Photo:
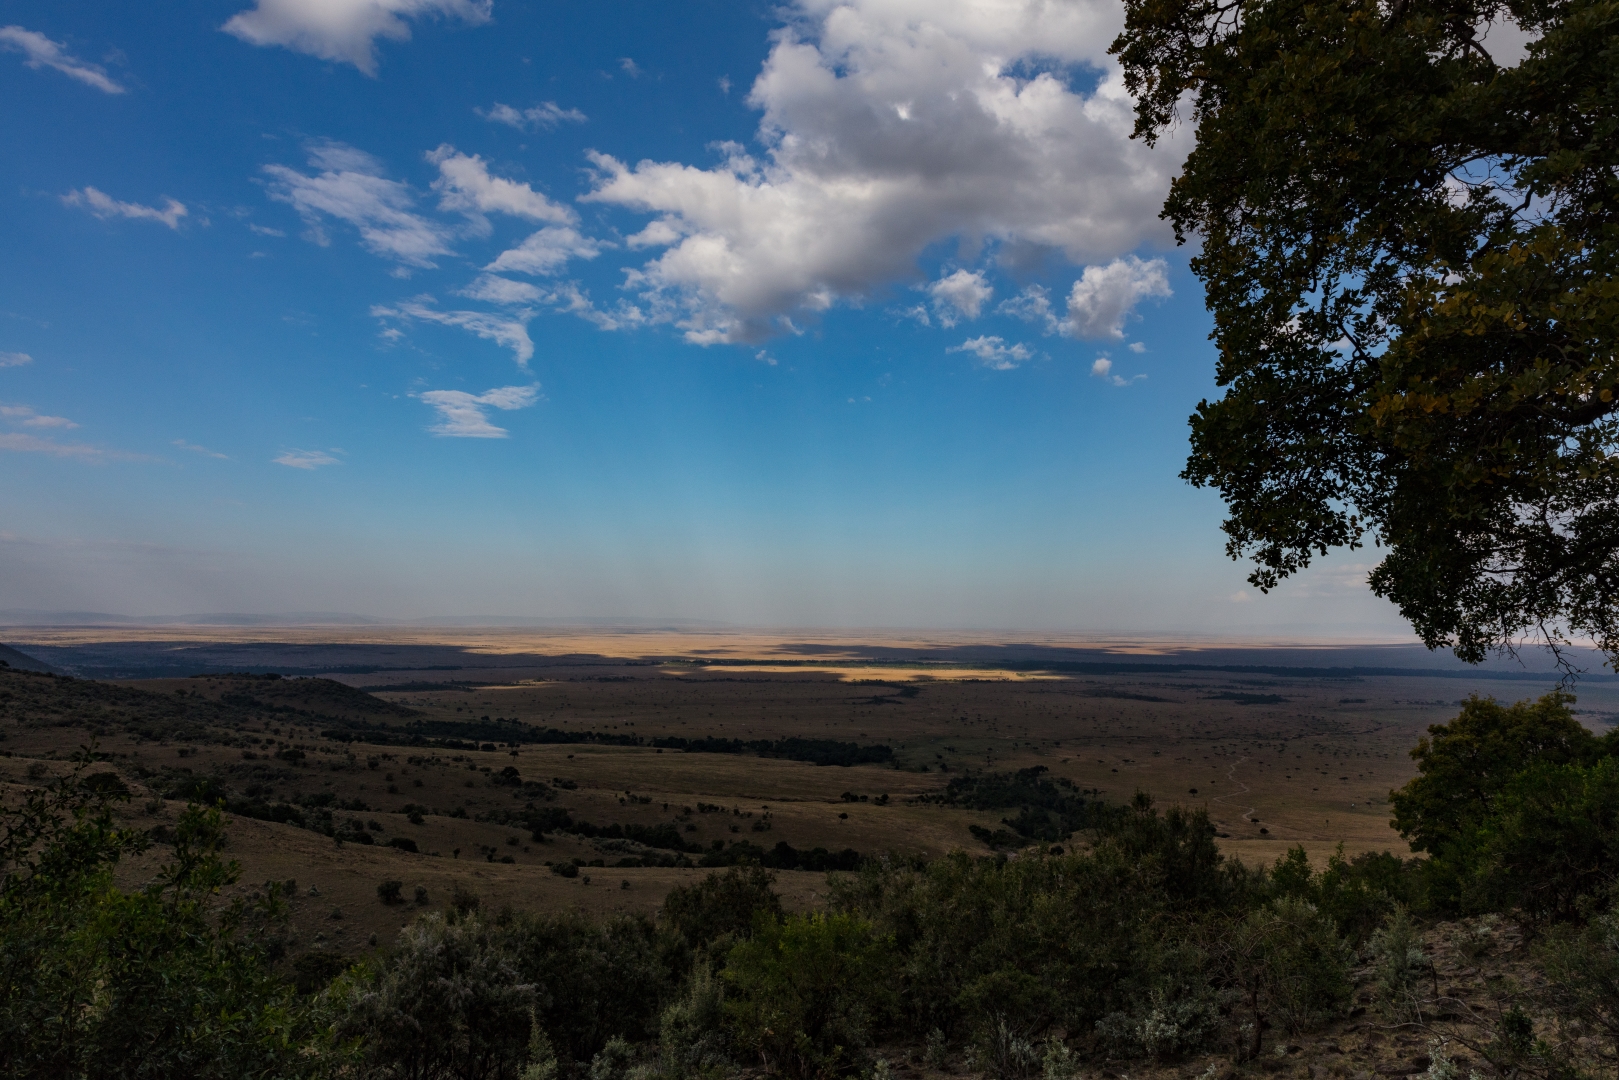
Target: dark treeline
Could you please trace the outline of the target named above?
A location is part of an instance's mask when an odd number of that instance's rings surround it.
[[[870,745],[826,739],[791,738],[747,740],[710,736],[691,738],[672,736],[644,737],[628,733],[566,730],[533,727],[514,720],[485,718],[473,721],[421,720],[397,728],[357,721],[322,731],[323,737],[346,742],[359,741],[380,745],[492,751],[502,747],[527,744],[546,745],[600,745],[665,749],[696,753],[739,754],[748,753],[822,765],[891,764],[895,758],[891,747],[880,744]]]
[[[278,886],[220,911],[215,897],[235,874],[221,856],[222,812],[193,804],[176,830],[173,859],[150,885],[130,893],[113,883],[113,867],[148,838],[118,828],[110,810],[122,791],[84,755],[78,772],[9,811],[0,845],[0,1072],[18,1076],[368,1077],[419,1080],[670,1080],[757,1071],[801,1078],[889,1074],[878,1047],[908,1047],[935,1066],[954,1061],[989,1077],[1068,1077],[1104,1061],[1174,1062],[1210,1052],[1257,1064],[1276,1058],[1269,1048],[1348,1013],[1357,973],[1372,972],[1373,1003],[1387,1025],[1420,1023],[1419,985],[1430,976],[1417,938],[1425,921],[1495,913],[1524,927],[1543,972],[1476,1044],[1478,1076],[1506,1080],[1574,1080],[1582,1047],[1611,1045],[1619,1024],[1619,921],[1611,893],[1619,873],[1619,765],[1614,738],[1595,738],[1573,719],[1564,695],[1508,706],[1475,698],[1415,749],[1420,774],[1395,797],[1396,824],[1427,858],[1368,853],[1313,869],[1300,848],[1263,870],[1222,858],[1204,813],[1156,808],[1148,797],[1086,816],[1062,853],[1044,843],[1007,858],[952,855],[926,864],[872,858],[831,879],[824,911],[789,915],[774,892],[768,852],[670,894],[657,917],[488,912],[468,893],[414,920],[391,949],[354,964],[300,962],[298,982],[282,977]],[[1033,769],[1003,777],[962,778],[943,797],[963,805],[1010,801],[1056,825],[1093,801]]]

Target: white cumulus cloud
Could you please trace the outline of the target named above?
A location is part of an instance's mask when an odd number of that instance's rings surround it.
[[[986,241],[1057,250],[1076,262],[1108,260],[1166,234],[1156,216],[1179,156],[1168,142],[1155,151],[1129,139],[1133,118],[1119,69],[1105,51],[1120,29],[1122,8],[1106,0],[797,0],[747,100],[763,112],[759,134],[768,151],[760,161],[731,145],[716,168],[661,161],[631,165],[597,153],[597,182],[586,198],[657,214],[665,227],[641,236],[668,249],[633,273],[628,283],[663,298],[690,341],[704,343],[762,338],[796,312],[820,310],[916,274],[916,260],[928,247],[953,236],[970,248]]]
[[[970,320],[978,318],[982,307],[993,295],[993,289],[986,281],[982,273],[958,269],[953,273],[931,284],[926,290],[934,301],[937,315],[942,326],[952,328],[961,317]]]
[[[421,297],[390,307],[379,305],[371,308],[373,317],[422,321],[461,328],[477,336],[512,350],[519,366],[525,367],[533,354],[534,348],[526,325],[531,312],[519,311],[511,315],[463,310],[441,310],[431,306],[431,298]]]
[[[1104,265],[1087,266],[1071,288],[1065,317],[1059,318],[1050,301],[1049,291],[1040,285],[1029,285],[1017,296],[1002,302],[995,310],[1042,326],[1045,333],[1089,339],[1122,340],[1124,325],[1142,299],[1169,297],[1171,293],[1167,277],[1167,264],[1161,259],[1143,260],[1134,256],[1125,256]],[[1142,352],[1146,346],[1136,343],[1129,346],[1133,352]]]
[[[1087,266],[1080,279],[1074,283],[1069,298],[1065,330],[1073,336],[1090,339],[1122,339],[1124,322],[1138,302],[1149,297],[1163,298],[1171,295],[1165,262],[1160,259],[1145,261],[1133,256],[1127,256],[1103,266]]]
[[[188,214],[187,207],[172,198],[166,198],[164,207],[160,209],[152,206],[115,200],[91,185],[81,189],[72,190],[62,197],[63,204],[70,206],[82,206],[99,218],[121,217],[130,219],[158,221],[172,229],[178,229],[181,222]]]
[[[273,458],[272,462],[293,468],[311,471],[321,467],[338,464],[339,459],[323,451],[294,449],[285,451]]]
[[[259,47],[277,45],[328,60],[352,64],[362,72],[375,76],[377,68],[376,38],[405,42],[412,34],[405,19],[437,15],[477,24],[490,21],[493,0],[257,0],[254,9],[239,12],[225,23],[222,30]]]
[[[507,125],[522,130],[533,128],[553,129],[564,122],[584,123],[588,118],[576,108],[563,109],[555,101],[547,101],[522,110],[498,102],[488,110],[474,109],[476,113],[488,121]]]
[[[472,218],[482,233],[487,233],[489,226],[482,214],[499,213],[534,221],[543,221],[561,225],[570,225],[577,221],[577,214],[570,208],[556,203],[526,184],[490,175],[486,164],[480,156],[460,154],[451,146],[445,144],[427,154],[427,160],[439,166],[440,178],[431,185],[440,195],[440,210],[464,213]]]
[[[1099,378],[1113,386],[1124,387],[1147,377],[1143,374],[1138,374],[1130,378],[1126,378],[1113,372],[1113,361],[1105,356],[1094,360],[1091,369],[1092,376]]]
[[[1008,346],[1002,337],[986,335],[964,341],[961,345],[948,348],[946,352],[969,352],[975,355],[981,364],[994,370],[1009,370],[1032,358],[1033,352],[1020,342]]]
[[[122,94],[126,89],[110,78],[102,67],[73,57],[62,44],[54,41],[42,34],[17,25],[0,26],[0,49],[22,53],[26,58],[25,65],[31,69],[50,68],[81,82],[109,94]]]
[[[0,368],[22,366],[33,362],[32,356],[22,352],[0,352]]]
[[[308,146],[309,164],[317,171],[311,176],[281,165],[266,165],[264,170],[271,178],[270,197],[293,206],[309,226],[308,238],[324,245],[328,242],[321,222],[326,215],[350,224],[360,232],[362,244],[373,253],[413,267],[434,267],[433,257],[452,254],[449,229],[414,212],[415,195],[407,185],[384,177],[381,163],[367,153],[338,142],[320,141]]]
[[[429,429],[433,434],[447,437],[504,439],[508,437],[507,430],[490,423],[486,410],[492,408],[510,411],[530,407],[537,399],[537,386],[509,386],[490,390],[480,395],[454,390],[426,391],[414,396],[436,409],[439,415],[438,422]]]

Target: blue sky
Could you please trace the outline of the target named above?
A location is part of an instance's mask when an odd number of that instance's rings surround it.
[[[1366,552],[1335,558],[1270,598],[1254,593],[1222,552],[1219,499],[1180,482],[1189,411],[1215,389],[1201,293],[1156,212],[1186,144],[1149,149],[1128,139],[1129,105],[1107,53],[1121,10],[1105,0],[851,0],[529,3],[512,0],[187,0],[161,5],[13,0],[0,9],[0,528],[0,607],[130,613],[352,611],[374,614],[682,617],[779,626],[930,626],[1263,634],[1405,634],[1392,608],[1365,593]]]

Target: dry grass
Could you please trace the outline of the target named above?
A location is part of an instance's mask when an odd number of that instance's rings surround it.
[[[376,884],[400,879],[407,900],[420,884],[436,906],[458,881],[496,907],[654,912],[669,888],[704,874],[703,870],[587,868],[591,883],[554,876],[544,863],[576,858],[617,860],[611,844],[556,834],[542,844],[520,829],[475,820],[521,808],[523,797],[489,779],[510,764],[527,780],[572,782],[555,800],[584,822],[694,825],[684,837],[704,843],[739,841],[932,857],[956,849],[982,852],[968,825],[999,826],[999,816],[915,802],[963,771],[1039,767],[1121,802],[1142,789],[1160,801],[1208,809],[1228,855],[1268,863],[1296,843],[1318,858],[1334,848],[1405,851],[1388,824],[1387,794],[1413,774],[1408,751],[1428,725],[1454,716],[1458,699],[1475,690],[1516,698],[1541,691],[1531,684],[1412,677],[1343,679],[1198,673],[1091,675],[999,670],[982,660],[946,666],[872,660],[871,639],[847,636],[811,648],[787,636],[474,631],[163,630],[30,632],[41,645],[254,641],[308,648],[364,643],[469,650],[506,666],[336,676],[352,687],[380,685],[377,696],[431,719],[507,718],[544,728],[624,734],[758,739],[796,736],[893,745],[898,766],[822,767],[779,759],[592,745],[526,745],[516,752],[426,751],[325,741],[313,712],[338,707],[298,698],[310,685],[285,680],[276,691],[283,706],[307,710],[245,720],[236,738],[253,737],[257,753],[205,740],[182,746],[108,730],[100,747],[126,775],[180,768],[220,775],[233,789],[252,781],[285,801],[322,792],[365,801],[368,810],[337,814],[377,825],[373,836],[413,838],[422,855],[334,841],[295,827],[237,818],[231,826],[231,854],[242,862],[244,890],[269,880],[298,879],[294,929],[303,945],[363,949],[373,933],[385,942],[415,908],[380,904]],[[97,721],[58,717],[45,727],[12,716],[5,724],[0,780],[16,791],[33,760],[56,772]],[[170,697],[180,689],[214,700],[231,691],[226,680],[152,680],[124,684]],[[812,905],[825,884],[820,875],[782,874],[791,905]],[[982,639],[938,635],[882,639],[881,646],[982,644]],[[132,819],[148,828],[174,816],[174,805],[150,816],[138,783]],[[267,759],[275,746],[309,747],[298,767]],[[1112,651],[1150,660],[1159,642],[1117,642]],[[407,822],[407,803],[434,809],[420,826]],[[1587,699],[1611,706],[1614,690],[1591,686]],[[407,718],[361,712],[368,722],[405,723]],[[684,814],[700,802],[725,807],[725,812]],[[128,873],[147,870],[161,849]]]

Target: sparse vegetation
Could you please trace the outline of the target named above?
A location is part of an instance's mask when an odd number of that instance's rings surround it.
[[[221,879],[230,897],[192,895],[230,944],[207,954],[233,963],[238,1013],[270,1026],[220,1039],[290,1038],[301,1056],[287,1072],[398,1075],[656,1079],[768,1070],[790,1075],[891,1075],[967,1067],[999,1077],[1084,1076],[1102,1067],[1159,1077],[1219,1061],[1257,1072],[1343,1038],[1353,1009],[1448,1040],[1428,1057],[1445,1068],[1540,1080],[1616,1040],[1606,890],[1605,741],[1584,733],[1558,697],[1512,707],[1471,700],[1418,751],[1418,777],[1395,797],[1396,813],[1434,844],[1421,863],[1386,853],[1291,849],[1263,865],[1222,855],[1220,829],[1205,807],[1120,799],[1078,779],[1054,740],[1029,742],[1035,759],[928,775],[867,766],[859,774],[754,758],[751,767],[814,780],[820,799],[684,798],[646,772],[600,778],[605,768],[730,767],[737,755],[656,755],[659,748],[566,744],[543,760],[481,751],[363,749],[240,716],[232,738],[303,749],[297,761],[240,758],[222,741],[196,740],[197,755],[114,756],[80,768],[49,758],[0,763],[11,777],[41,786],[72,773],[84,798],[110,808],[107,827],[166,858],[195,850],[196,821],[236,822],[234,836],[320,839],[335,860],[368,867],[358,889],[303,865],[255,888]],[[1233,745],[1174,766],[1223,792],[1231,769],[1312,774],[1305,784],[1363,773],[1345,753],[1280,740]],[[937,821],[958,848],[984,831],[1004,854],[861,852],[872,837],[900,835],[917,822]],[[1452,1001],[1458,974],[1505,961],[1534,969]],[[1090,778],[1159,763],[1157,745],[1086,761]],[[512,910],[512,887],[549,890],[551,910]],[[803,842],[848,831],[862,848]],[[1524,883],[1561,882],[1551,904]],[[1083,683],[1058,701],[1098,700]],[[438,970],[439,990],[413,985]]]

